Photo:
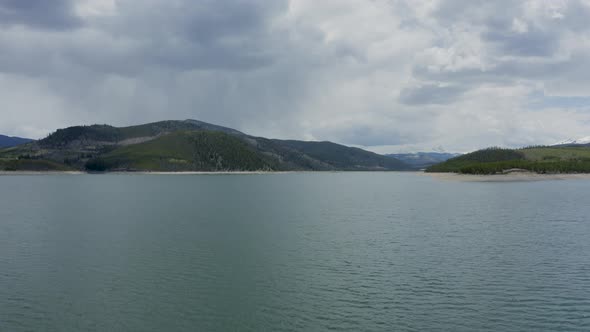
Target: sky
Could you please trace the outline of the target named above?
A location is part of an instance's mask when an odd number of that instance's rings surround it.
[[[384,153],[424,151],[466,152],[489,146],[513,147],[553,143],[590,134],[590,0],[423,0],[9,0],[0,0],[0,134],[40,138],[59,128],[84,124],[131,125],[170,119],[196,119],[234,128],[256,136],[311,140],[328,140]]]

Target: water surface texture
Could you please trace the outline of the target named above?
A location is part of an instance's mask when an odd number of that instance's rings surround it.
[[[590,331],[590,180],[491,183],[446,181],[411,173],[294,173],[254,175],[76,175],[0,176],[0,331],[477,331]]]

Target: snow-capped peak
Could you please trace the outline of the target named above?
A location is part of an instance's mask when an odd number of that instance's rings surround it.
[[[590,144],[590,136],[586,136],[588,137],[584,137],[576,139],[568,139],[560,142],[554,145],[559,145],[578,144]]]

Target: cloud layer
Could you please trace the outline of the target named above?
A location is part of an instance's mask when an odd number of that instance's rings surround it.
[[[590,0],[529,0],[523,1],[443,0],[419,1],[407,0],[82,0],[0,0],[0,97],[2,101],[0,133],[38,138],[67,125],[98,123],[127,125],[167,119],[194,118],[227,126],[258,135],[282,138],[329,140],[383,152],[443,149],[451,151],[467,151],[491,145],[512,146],[553,143],[569,137],[588,136],[590,131],[590,24]]]

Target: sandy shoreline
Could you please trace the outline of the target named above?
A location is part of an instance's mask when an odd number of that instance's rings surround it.
[[[0,171],[0,176],[19,175],[264,175],[287,174],[314,173],[323,174],[346,173],[396,173],[419,174],[423,172],[405,171],[183,171],[175,172],[153,171],[123,171],[103,172],[65,171]]]
[[[429,176],[435,179],[441,180],[452,181],[475,182],[508,182],[531,181],[561,180],[590,179],[590,174],[548,174],[526,173],[496,174],[498,175],[474,175],[468,174],[446,173],[422,173],[426,176]]]
[[[80,171],[0,171],[0,176],[21,175],[79,175],[88,174],[88,173]]]
[[[209,172],[203,171],[169,172],[165,172],[155,171],[152,172],[148,171],[139,171],[137,172],[108,172],[103,174],[131,175],[135,174],[140,175],[245,175],[268,174],[278,174],[295,173],[299,172],[277,172],[255,171],[213,171]]]

